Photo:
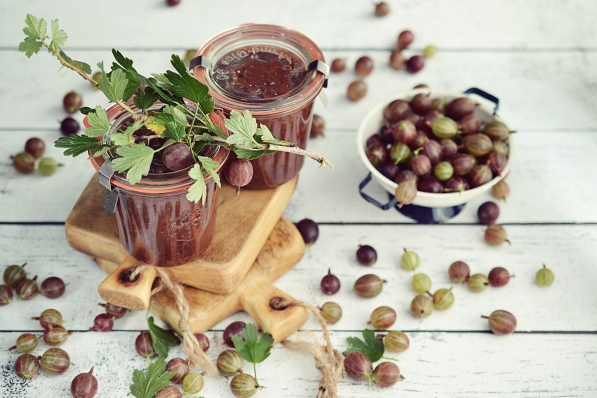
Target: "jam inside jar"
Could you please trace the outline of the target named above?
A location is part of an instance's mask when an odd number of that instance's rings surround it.
[[[313,113],[313,103],[323,86],[325,77],[314,71],[309,71],[309,65],[315,61],[324,61],[323,54],[316,44],[300,33],[277,26],[248,24],[222,33],[213,38],[199,50],[197,54],[210,60],[211,67],[196,67],[193,72],[198,79],[208,85],[216,105],[228,116],[232,110],[242,111],[246,109],[250,111],[259,124],[264,124],[278,139],[295,143],[301,148],[306,149]],[[260,189],[273,188],[291,180],[298,174],[304,162],[303,156],[281,152],[269,154],[252,161],[254,171],[252,180],[246,188]]]
[[[172,172],[162,163],[160,153],[155,153],[150,173],[137,184],[130,186],[123,175],[115,174],[110,181],[119,191],[115,214],[121,241],[127,253],[142,263],[162,267],[172,267],[191,262],[200,256],[211,245],[214,235],[219,190],[210,174],[205,179],[207,189],[206,204],[190,202],[186,197],[189,187],[195,182],[188,175],[188,169]],[[113,130],[121,129],[131,119],[129,114],[117,105],[107,110]],[[209,156],[220,163],[220,171],[228,156],[229,150],[216,146],[206,146],[202,156]],[[108,152],[104,156],[90,159],[97,171],[108,159],[115,157],[114,153]],[[221,117],[213,113],[209,117],[225,131],[226,131]],[[151,108],[150,112],[161,108],[164,104],[158,104]],[[135,111],[134,105],[131,100],[127,105]],[[144,134],[141,128],[137,133]],[[152,146],[151,140],[147,145]]]

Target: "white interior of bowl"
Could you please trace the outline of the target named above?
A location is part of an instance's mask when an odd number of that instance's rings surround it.
[[[367,139],[378,132],[382,125],[384,117],[384,110],[388,104],[395,100],[400,99],[408,101],[415,95],[419,93],[429,93],[430,89],[417,89],[387,99],[377,104],[365,117],[359,127],[357,135],[357,145],[360,158],[375,179],[390,193],[394,194],[397,187],[396,183],[388,179],[371,164],[366,155],[365,148]],[[514,152],[514,148],[512,136],[510,136],[508,161],[502,175],[494,178],[486,184],[463,192],[443,193],[436,194],[419,191],[413,203],[417,205],[428,207],[448,207],[466,203],[471,199],[487,191],[509,173]],[[431,90],[430,98],[446,98],[448,101],[460,97],[468,97],[479,104],[474,113],[475,117],[485,122],[495,120],[504,121],[500,118],[493,115],[493,108],[479,101],[480,97],[472,94],[464,94],[456,92]]]

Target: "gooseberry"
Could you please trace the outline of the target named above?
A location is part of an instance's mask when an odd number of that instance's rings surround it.
[[[28,354],[23,354],[17,358],[14,369],[17,376],[23,379],[30,379],[34,377],[38,373],[40,365],[38,360],[35,356]]]
[[[423,69],[423,68],[425,64],[425,57],[422,55],[413,55],[407,62],[406,67],[408,72],[412,73],[416,73]]]
[[[405,67],[406,63],[406,60],[403,53],[399,50],[393,50],[390,56],[389,63],[392,68],[396,70],[399,70]]]
[[[442,148],[442,158],[445,159],[451,159],[457,154],[458,148],[457,144],[452,140],[450,139],[444,139],[440,141],[440,144]]]
[[[411,122],[407,120],[399,121],[394,128],[393,133],[394,142],[398,143],[409,144],[414,141],[417,136],[417,131],[415,125]]]
[[[174,385],[170,385],[159,391],[155,396],[155,398],[182,398],[182,394],[180,390],[175,386]]]
[[[498,174],[496,175],[501,175],[501,172],[505,169],[507,162],[507,156],[501,153],[493,152],[489,154],[487,160],[487,164],[493,173]]]
[[[432,166],[437,165],[442,159],[442,148],[438,141],[430,140],[424,144],[420,154],[428,157],[431,162]]]
[[[335,324],[341,319],[342,315],[342,310],[340,306],[336,303],[332,302],[327,302],[320,307],[320,312],[322,316],[325,320],[331,324]]]
[[[39,158],[44,154],[45,150],[45,146],[44,142],[40,139],[35,137],[33,138],[28,139],[25,145],[25,152],[26,152],[30,154],[35,158]]]
[[[464,97],[460,98],[457,98],[453,100],[447,105],[446,110],[446,115],[452,119],[459,120],[473,113],[476,107],[475,103],[471,99]]]
[[[16,155],[12,158],[14,168],[19,172],[23,174],[29,174],[33,172],[35,168],[35,158],[29,152],[23,152]]]
[[[423,56],[424,54],[425,58],[429,58],[433,57],[436,53],[437,51],[437,47],[432,45],[429,45],[425,47],[423,51]]]
[[[95,317],[94,322],[94,326],[89,329],[89,331],[95,330],[101,332],[108,332],[112,330],[114,325],[114,317],[106,313],[100,314]]]
[[[6,285],[0,285],[0,306],[8,305],[12,301],[13,297],[13,293],[11,288]]]
[[[406,334],[401,331],[391,331],[385,336],[384,340],[385,346],[389,351],[398,353],[406,351],[409,347],[409,339]]]
[[[468,152],[472,155],[477,157],[482,156],[489,154],[492,150],[493,146],[492,142],[488,136],[483,134],[478,133],[467,136],[465,142],[465,147]]]
[[[58,347],[65,343],[70,333],[63,327],[59,325],[48,324],[44,332],[43,337],[44,341],[49,345],[53,347]]]
[[[41,174],[47,176],[53,175],[59,166],[59,164],[52,158],[43,158],[39,163],[38,168]]]
[[[356,281],[353,289],[358,296],[366,298],[374,297],[380,294],[383,289],[383,284],[388,281],[383,280],[377,276],[372,274],[368,274],[361,277]]]
[[[354,101],[358,101],[363,98],[366,94],[367,92],[367,88],[366,84],[362,81],[358,80],[353,82],[348,86],[347,92],[347,96],[349,100]]]
[[[16,289],[20,282],[26,279],[26,272],[24,268],[28,263],[25,263],[21,265],[12,265],[7,267],[3,275],[3,279],[6,285],[14,289]]]
[[[168,363],[166,367],[166,371],[170,372],[174,372],[173,376],[170,380],[171,382],[181,384],[183,380],[188,373],[189,375],[189,362],[187,359],[186,361],[181,358],[172,358]]]
[[[64,294],[65,290],[65,285],[64,281],[60,278],[56,277],[49,277],[42,282],[40,286],[40,291],[44,296],[52,299],[60,297]]]
[[[359,58],[356,62],[355,67],[355,71],[358,77],[364,77],[368,75],[372,72],[374,66],[371,58],[367,56],[364,56]]]
[[[340,281],[335,275],[331,274],[331,269],[329,269],[327,275],[322,278],[320,285],[322,292],[327,295],[331,295],[335,294],[339,291],[340,287]]]
[[[75,113],[82,105],[82,98],[80,94],[72,91],[65,95],[65,96],[63,100],[63,105],[65,110],[69,113]]]
[[[347,374],[352,378],[358,381],[362,381],[370,379],[371,375],[373,371],[371,361],[369,358],[362,353],[357,351],[355,351],[347,354],[344,360],[344,367]]]
[[[317,223],[309,219],[304,219],[295,224],[300,233],[306,245],[309,246],[313,244],[318,239],[319,231]]]
[[[345,70],[346,64],[344,59],[336,58],[338,59],[334,59],[331,65],[331,71],[335,73],[339,73]]]
[[[403,378],[400,373],[398,366],[394,363],[390,362],[382,362],[374,368],[371,378],[371,380],[381,387],[387,388],[393,386],[397,382]]]
[[[52,348],[46,351],[45,351],[41,358],[39,358],[41,368],[47,373],[51,375],[57,375],[62,374],[66,372],[70,366],[70,358],[68,354],[63,350],[59,348]]]
[[[474,165],[474,159],[471,155],[458,153],[454,156],[451,161],[454,170],[454,174],[458,176],[462,176],[466,175],[473,169]]]
[[[232,348],[235,348],[232,338],[235,335],[239,337],[244,340],[243,334],[243,330],[246,326],[246,323],[241,321],[237,321],[232,323],[224,330],[223,334],[223,338],[226,345]]]
[[[493,176],[491,171],[487,165],[478,165],[474,166],[470,173],[468,174],[467,179],[468,183],[470,184],[471,188],[475,188],[487,183],[491,180]]]
[[[435,166],[434,173],[436,177],[437,178],[441,181],[445,181],[449,180],[452,176],[454,171],[452,166],[449,162],[445,161],[441,162]]]
[[[493,141],[503,141],[508,139],[510,132],[509,128],[503,123],[499,121],[493,121],[488,123],[484,128],[484,133]]]
[[[378,168],[382,165],[388,161],[389,155],[388,151],[385,144],[375,145],[370,147],[366,149],[366,153],[367,157],[371,163],[374,167]]]
[[[416,184],[418,181],[418,176],[411,170],[403,170],[401,171],[400,171],[395,181],[399,184],[403,182],[410,181],[414,182]]]
[[[242,373],[242,368],[244,364],[244,360],[236,351],[232,350],[225,350],[218,356],[217,365],[218,370],[225,376],[233,376],[239,373]]]
[[[455,176],[446,181],[444,185],[444,192],[461,192],[461,193],[469,189],[470,189],[470,187],[468,183],[464,178],[457,176]]]
[[[315,138],[319,136],[324,136],[325,124],[325,123],[324,119],[320,116],[316,114],[313,115],[313,116],[310,133],[310,138]]]
[[[207,336],[201,333],[195,333],[194,335],[202,349],[203,352],[207,352],[210,346],[210,342]]]
[[[413,278],[411,283],[413,288],[416,292],[421,294],[426,292],[430,290],[432,285],[431,279],[425,274],[421,273],[417,273],[419,274],[415,274]]]
[[[168,146],[163,150],[162,157],[163,162],[167,168],[173,171],[178,171],[186,169],[192,166],[195,162],[193,155],[190,148],[184,143],[179,142]]]
[[[481,274],[474,274],[468,278],[468,285],[470,290],[474,292],[481,292],[485,290],[489,285],[489,281],[488,278]]]
[[[190,373],[183,379],[183,387],[185,391],[191,394],[195,394],[201,391],[204,385],[204,379],[202,375],[198,373]]]
[[[36,296],[39,292],[38,286],[36,282],[37,276],[32,279],[25,279],[21,281],[18,285],[16,289],[16,293],[19,299],[28,300]]]
[[[434,306],[433,300],[429,297],[422,294],[417,296],[412,300],[410,310],[412,315],[416,318],[424,318],[428,316],[433,312]]]
[[[39,320],[42,328],[46,329],[49,325],[60,326],[63,322],[63,318],[60,312],[54,309],[49,309],[42,312],[42,314],[38,317],[32,317],[31,320]]]
[[[447,117],[442,116],[435,119],[432,124],[432,131],[434,135],[440,139],[448,139],[453,137],[458,134],[458,126],[456,122],[452,119]]]
[[[474,115],[470,114],[463,117],[460,121],[458,126],[459,130],[466,134],[473,134],[478,133],[481,123],[481,121],[473,116]]]
[[[417,194],[417,187],[415,182],[411,180],[412,181],[408,181],[400,182],[397,187],[395,192],[395,196],[398,201],[397,207],[401,209],[404,205],[408,205],[412,203],[415,199]]]
[[[392,162],[388,162],[380,166],[378,169],[384,176],[392,181],[396,181],[400,172],[400,167]]]
[[[507,143],[500,141],[494,141],[493,144],[493,152],[503,154],[507,156],[509,155],[509,147]]]
[[[253,177],[253,173],[254,171],[252,163],[247,159],[241,159],[234,157],[225,165],[224,174],[227,180],[231,185],[236,187],[236,192],[238,196],[240,193],[240,188],[245,186],[250,183]]]
[[[460,284],[467,281],[469,277],[470,270],[467,264],[461,261],[456,261],[450,265],[449,270],[449,276],[452,282]]]
[[[417,154],[411,161],[411,168],[414,173],[420,176],[425,175],[430,171],[431,167],[431,163],[430,159],[426,156]]]
[[[485,241],[489,244],[493,246],[498,246],[506,242],[511,243],[507,238],[507,234],[504,228],[501,225],[493,224],[488,226],[485,232]]]
[[[490,272],[488,276],[489,283],[495,287],[499,287],[503,286],[508,283],[510,277],[515,275],[510,275],[506,269],[502,267],[494,267]]]
[[[409,104],[411,108],[416,114],[423,115],[427,114],[431,110],[432,101],[428,94],[418,93],[411,99]]]
[[[496,310],[488,317],[483,315],[482,318],[488,319],[490,329],[494,333],[500,335],[504,335],[513,333],[515,331],[517,323],[516,318],[510,313],[506,311],[502,310]]]
[[[401,100],[394,100],[385,107],[384,112],[384,117],[390,122],[397,122],[404,119],[409,116],[412,111],[407,101]]]
[[[182,1],[180,0],[166,0],[167,5],[171,6],[175,6],[179,4]]]
[[[421,147],[427,142],[429,141],[429,139],[426,133],[421,130],[417,130],[417,133],[415,138],[409,145],[410,148],[414,150]]]
[[[375,4],[375,15],[379,17],[381,17],[385,16],[390,12],[390,8],[388,4],[387,3],[382,1],[382,2]]]
[[[395,323],[396,319],[396,312],[391,308],[387,306],[382,306],[375,309],[372,313],[370,317],[368,324],[371,324],[374,328],[379,329],[386,329],[390,327]]]
[[[492,202],[484,202],[479,208],[477,213],[480,223],[487,225],[494,224],[499,216],[500,211],[498,205]]]
[[[94,73],[92,77],[92,78],[95,82],[100,83],[103,76],[102,72],[101,71],[97,71],[99,72]]]
[[[497,199],[504,199],[504,200],[509,196],[510,192],[510,188],[508,184],[503,180],[501,180],[492,187],[492,195]]]
[[[406,247],[405,249],[400,262],[403,269],[410,271],[412,271],[419,267],[420,263],[420,261],[419,257],[416,252],[411,251],[407,251]]]
[[[135,347],[138,354],[148,359],[157,355],[157,354],[153,346],[152,338],[150,333],[146,331],[142,331],[136,339],[135,343]]]
[[[376,262],[377,258],[377,254],[374,248],[368,245],[359,245],[356,254],[357,261],[362,265],[367,266],[372,266]]]
[[[94,367],[87,373],[82,373],[76,376],[73,380],[71,384],[71,393],[74,398],[90,398],[94,397],[98,389],[98,383],[97,379],[93,375]]]
[[[544,264],[542,269],[539,270],[536,275],[536,282],[539,286],[543,287],[547,287],[549,286],[554,282],[555,278],[554,274],[551,270],[546,268],[545,264]]]
[[[395,143],[390,150],[390,157],[395,164],[401,164],[407,161],[410,157],[411,152],[409,147],[405,144],[401,143]]]
[[[74,119],[70,117],[66,117],[68,118],[63,119],[60,125],[60,129],[63,135],[67,136],[68,137],[72,134],[77,134],[80,128],[79,123]]]
[[[441,193],[444,189],[443,185],[438,180],[433,177],[428,177],[423,179],[419,182],[417,186],[419,191],[431,193]]]
[[[98,305],[105,308],[107,314],[111,317],[115,319],[119,319],[123,317],[128,311],[128,309],[123,307],[118,306],[110,303],[104,304],[98,303]]]
[[[398,39],[397,45],[398,49],[402,49],[406,48],[413,42],[414,38],[414,37],[413,33],[409,30],[404,30],[406,31],[403,31],[399,34]]]
[[[445,113],[445,109],[447,104],[447,100],[444,98],[437,98],[432,101],[432,104],[431,111],[434,111],[443,114]]]
[[[445,310],[450,308],[453,304],[455,299],[451,289],[442,288],[436,291],[433,295],[433,300],[435,309],[440,310]]]
[[[38,337],[32,334],[26,333],[21,335],[17,339],[16,345],[10,348],[9,347],[9,351],[16,349],[22,353],[30,353],[35,350],[38,344]]]
[[[384,145],[386,144],[383,140],[380,134],[374,134],[367,139],[365,147],[367,149],[374,146],[380,145]]]

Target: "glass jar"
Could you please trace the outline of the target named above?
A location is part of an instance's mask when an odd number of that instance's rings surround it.
[[[219,191],[213,178],[208,174],[204,178],[207,188],[206,204],[190,202],[186,197],[189,187],[195,182],[188,175],[189,169],[174,172],[155,169],[152,163],[152,171],[137,184],[131,186],[123,175],[115,173],[109,182],[119,190],[115,213],[121,241],[127,253],[142,263],[162,267],[173,267],[193,261],[205,251],[213,240]],[[107,110],[112,130],[117,131],[120,126],[131,120],[131,115],[117,104]],[[228,157],[230,151],[218,146],[206,146],[200,155],[209,157],[220,163],[218,174]],[[90,160],[97,172],[106,161],[114,157],[113,153],[109,152]],[[211,113],[209,118],[227,132],[221,114]],[[159,110],[164,104],[158,103],[147,111]],[[125,103],[134,111],[138,110],[131,101]],[[108,139],[110,132],[103,138]]]
[[[208,87],[217,107],[222,108],[227,117],[233,109],[241,112],[248,109],[259,123],[267,126],[278,139],[295,143],[301,148],[306,148],[313,116],[313,103],[326,82],[327,71],[319,74],[313,66],[319,61],[323,66],[325,61],[323,54],[317,45],[307,37],[295,31],[278,26],[270,25],[247,24],[224,32],[209,40],[197,53],[201,60],[199,65],[193,68],[194,75]],[[303,156],[281,152],[265,155],[252,161],[254,171],[253,178],[247,187],[255,189],[273,188],[291,180],[297,175],[304,162]]]

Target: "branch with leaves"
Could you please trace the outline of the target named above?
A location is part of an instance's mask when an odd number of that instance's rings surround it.
[[[248,324],[242,331],[243,338],[242,339],[237,335],[232,335],[232,340],[234,344],[236,352],[243,358],[254,365],[254,370],[256,387],[262,389],[257,379],[256,368],[256,364],[262,362],[270,356],[274,341],[273,336],[269,333],[263,333],[261,337],[258,340],[258,330],[256,326],[252,324]]]
[[[111,50],[115,60],[107,74],[103,62],[97,63],[103,74],[101,81],[97,83],[91,76],[91,67],[86,63],[74,60],[65,54],[61,47],[66,43],[68,36],[64,31],[59,29],[58,20],[51,21],[51,38],[47,33],[47,22],[28,14],[25,21],[27,26],[23,30],[27,38],[18,46],[29,58],[43,47],[59,60],[62,66],[74,71],[104,93],[107,98],[131,114],[132,122],[125,126],[118,126],[118,132],[111,124],[106,111],[100,107],[79,109],[85,115],[89,125],[84,134],[60,138],[55,143],[56,147],[65,149],[65,156],[77,156],[88,151],[93,158],[112,150],[116,155],[113,161],[113,170],[126,175],[127,181],[133,185],[149,174],[152,161],[157,153],[174,144],[185,144],[189,149],[189,155],[194,163],[187,174],[195,181],[189,189],[187,197],[192,202],[205,202],[207,189],[204,178],[210,174],[219,187],[218,171],[219,163],[198,154],[207,145],[216,145],[234,151],[238,158],[252,160],[264,155],[279,152],[286,152],[309,157],[320,163],[320,169],[327,165],[334,168],[324,155],[306,151],[289,142],[278,140],[264,124],[259,126],[248,110],[243,113],[232,111],[229,119],[224,120],[229,136],[207,116],[214,111],[215,105],[207,87],[192,75],[178,55],[172,55],[171,64],[174,69],[161,74],[152,73],[150,77],[143,76],[133,67],[133,61],[116,50]],[[148,129],[155,134],[150,138],[163,138],[163,144],[157,149],[148,146],[150,136],[140,140],[133,134],[142,128]],[[159,102],[166,105],[156,111],[147,111]],[[132,99],[139,111],[135,112],[126,103]]]

